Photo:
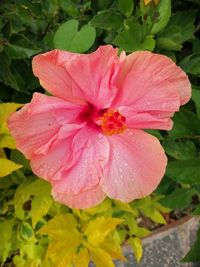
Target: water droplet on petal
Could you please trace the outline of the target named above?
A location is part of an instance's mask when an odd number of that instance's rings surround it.
[[[102,134],[98,134],[97,138],[98,137],[100,139],[104,138],[103,137],[103,135]]]
[[[134,134],[130,131],[128,131],[128,135],[131,136]]]

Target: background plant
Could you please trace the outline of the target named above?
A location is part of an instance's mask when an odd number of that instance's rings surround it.
[[[199,37],[200,23],[198,19],[200,15],[200,4],[198,0],[162,0],[158,1],[108,0],[41,0],[13,0],[1,1],[0,10],[0,99],[2,103],[0,107],[0,231],[1,238],[0,257],[1,265],[11,266],[12,260],[16,266],[86,266],[91,258],[97,266],[113,266],[112,259],[124,259],[119,246],[126,240],[132,245],[137,261],[141,258],[142,253],[141,238],[149,233],[146,228],[142,228],[139,222],[142,218],[147,217],[159,224],[166,223],[162,215],[172,209],[175,214],[183,215],[190,213],[200,215],[200,158],[199,154],[200,138],[200,41]],[[96,208],[83,211],[73,210],[52,201],[48,184],[33,175],[27,161],[15,148],[15,144],[8,132],[6,120],[10,113],[22,106],[14,103],[25,103],[29,101],[35,91],[44,92],[37,80],[32,74],[31,63],[32,57],[36,54],[56,48],[77,52],[92,52],[101,44],[112,44],[129,53],[138,50],[149,50],[169,56],[189,75],[192,85],[192,100],[174,116],[174,128],[171,132],[159,131],[149,131],[160,139],[169,159],[166,175],[156,192],[150,197],[127,204],[112,201],[107,199],[104,203]],[[186,257],[185,261],[200,261],[199,250],[200,238],[198,233],[196,242],[192,250]]]

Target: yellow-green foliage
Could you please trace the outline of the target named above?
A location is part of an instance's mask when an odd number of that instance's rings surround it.
[[[22,167],[22,165],[17,164],[7,159],[5,154],[3,148],[8,148],[13,149],[15,148],[15,144],[13,139],[9,133],[6,122],[10,114],[12,113],[22,106],[21,104],[11,103],[2,103],[4,104],[0,104],[0,151],[1,149],[0,156],[0,177],[3,177],[10,174],[12,172]]]
[[[11,158],[18,163],[6,158],[3,148],[6,147],[11,149],[15,148],[14,142],[8,131],[6,124],[6,120],[11,113],[21,106],[20,104],[9,103],[0,105],[0,145],[1,149],[0,158],[0,201],[0,235],[1,239],[0,254],[0,263],[3,264],[6,260],[11,259],[16,267],[87,267],[90,261],[94,262],[96,267],[114,267],[113,259],[126,260],[122,253],[121,245],[127,241],[131,246],[135,254],[136,260],[139,261],[142,255],[142,243],[141,238],[149,234],[149,230],[138,225],[138,221],[143,216],[149,217],[154,222],[163,224],[165,221],[161,213],[169,211],[158,203],[158,197],[148,197],[128,204],[107,199],[100,205],[94,208],[83,210],[72,209],[54,202],[51,196],[51,189],[49,183],[33,175],[26,159],[16,150],[11,150]]]
[[[13,193],[14,204],[12,214],[8,208],[4,218],[10,212],[10,218],[0,223],[0,235],[3,236],[0,253],[1,261],[4,262],[7,257],[17,253],[13,258],[16,267],[34,266],[55,267],[68,267],[66,266],[84,267],[88,266],[89,261],[93,261],[97,267],[110,266],[114,267],[113,259],[125,260],[120,246],[127,241],[131,246],[135,254],[136,260],[139,261],[142,255],[142,245],[141,238],[149,234],[148,230],[138,225],[138,218],[145,215],[155,221],[163,223],[164,220],[160,212],[164,209],[158,203],[156,198],[150,197],[129,204],[125,204],[120,202],[107,199],[100,205],[94,208],[84,210],[72,210],[67,207],[54,202],[50,195],[50,185],[45,181],[29,176],[26,181],[19,185]]]

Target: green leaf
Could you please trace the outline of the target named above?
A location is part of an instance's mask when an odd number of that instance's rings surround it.
[[[140,239],[136,237],[131,237],[128,242],[129,242],[131,246],[135,256],[137,262],[139,263],[141,259],[143,252],[142,242],[141,239]]]
[[[23,239],[28,240],[32,238],[34,234],[33,230],[30,224],[26,222],[22,222],[20,228],[20,234]]]
[[[15,149],[11,151],[10,159],[15,162],[24,166],[22,167],[24,168],[30,172],[31,168],[30,165],[29,160],[27,160],[23,154],[19,151],[16,149]]]
[[[158,36],[156,40],[156,43],[159,48],[168,49],[166,50],[171,50],[180,51],[182,47],[182,42],[181,27],[176,25],[171,25],[163,30]]]
[[[40,52],[41,50],[37,49],[39,50],[24,47],[22,46],[12,44],[8,44],[7,48],[6,50],[11,58],[18,59],[29,58],[34,55]]]
[[[177,160],[169,162],[167,168],[166,175],[178,183],[182,183],[194,185],[192,184],[199,184],[200,182],[200,158],[198,157],[190,160]]]
[[[174,138],[191,137],[200,135],[200,121],[197,116],[197,115],[190,111],[185,109],[181,109],[181,111],[175,114],[174,119],[173,117],[174,124],[173,129],[168,133],[170,137]],[[192,124],[191,122],[192,120]]]
[[[197,233],[195,242],[192,247],[190,251],[187,254],[182,260],[182,262],[200,262],[200,255],[199,251],[200,245],[200,227]]]
[[[105,10],[111,5],[112,1],[113,0],[91,0],[91,5],[92,9],[94,12],[95,13],[100,10]]]
[[[75,3],[71,0],[59,0],[59,3],[61,7],[66,13],[67,14],[72,17],[78,17],[80,14],[81,13],[79,9],[77,8],[76,3]]]
[[[23,183],[27,180],[27,178],[22,170],[23,170],[23,168],[20,170],[18,170],[10,174],[10,178],[11,178],[13,183],[17,185],[19,185]]]
[[[153,221],[162,224],[166,224],[166,222],[164,218],[161,214],[159,210],[160,210],[160,207],[157,206],[157,199],[154,199],[149,196],[137,201],[134,205],[140,210],[140,212]]]
[[[6,243],[10,242],[10,240],[12,236],[12,231],[14,224],[14,220],[7,220],[1,223],[0,224],[0,229],[1,243],[1,247],[4,247],[2,246],[6,245]]]
[[[197,12],[197,10],[185,10],[183,11],[179,11],[172,15],[170,21],[170,25],[177,25],[181,27],[182,43],[188,40],[193,38],[194,31],[195,29],[194,24]]]
[[[6,85],[11,87],[17,90],[19,90],[19,86],[17,82],[16,78],[13,74],[10,68],[11,62],[10,57],[9,59],[8,55],[4,52],[0,54],[0,59],[1,65],[4,67],[0,68],[0,81],[1,81]]]
[[[33,240],[32,243],[29,239],[29,242],[23,242],[20,246],[20,254],[21,254],[30,260],[30,259],[35,260],[35,264],[38,260],[38,264],[32,265],[30,265],[30,267],[37,267],[41,266],[41,260],[44,256],[45,250],[46,250],[45,246],[43,246],[39,244],[35,244],[35,243]]]
[[[147,209],[146,208],[144,212],[144,208],[143,210],[144,214],[147,216],[153,221],[160,224],[166,224],[166,222],[164,218],[161,213],[157,210],[152,210],[152,212],[150,208],[147,212]]]
[[[162,143],[163,146],[167,154],[175,158],[176,159],[187,160],[195,157],[197,152],[197,150],[194,142],[190,140],[180,140],[176,141],[172,139],[165,139]]]
[[[61,25],[56,32],[54,36],[54,44],[55,48],[60,49],[67,50],[73,52],[84,52],[88,50],[92,45],[94,43],[96,34],[95,32],[95,28],[88,24],[83,26],[80,30],[79,32],[78,30],[79,22],[76,20],[69,20]]]
[[[111,10],[103,10],[105,11],[101,11],[95,16],[94,16],[90,22],[94,27],[107,30],[110,31],[116,31],[116,32],[120,30],[123,26],[123,19],[122,15],[118,12]]]
[[[179,64],[180,66],[186,73],[194,75],[200,77],[200,52],[196,52],[196,53],[191,54],[183,59]]]
[[[50,187],[49,183],[41,179],[38,179],[33,182],[30,179],[27,184],[27,182],[20,185],[16,190],[14,198],[15,212],[15,216],[23,220],[25,217],[24,203],[28,201],[29,201],[31,196],[38,197],[43,197],[50,196]]]
[[[11,249],[12,239],[13,228],[14,224],[14,220],[7,220],[1,223],[0,224],[0,234],[1,238],[0,255],[1,263],[3,264],[6,260],[8,256]]]
[[[139,227],[137,222],[135,218],[131,216],[127,215],[125,215],[126,222],[129,228],[130,234],[140,238],[143,237],[144,237],[150,234],[150,231],[147,229],[143,227]]]
[[[200,39],[195,36],[195,37],[192,41],[192,51],[193,53],[198,52],[200,51]]]
[[[200,205],[198,205],[192,213],[192,215],[198,215],[199,217],[200,213]]]
[[[200,119],[200,88],[194,87],[193,86],[192,93],[192,100],[194,101],[195,105],[198,118]]]
[[[158,34],[157,43],[158,46],[165,49],[171,50],[180,51],[182,47],[182,43],[192,38],[193,38],[194,28],[194,22],[196,15],[196,11],[194,10],[188,10],[186,11],[179,11],[171,16],[170,20],[167,26],[168,27],[165,27],[163,31]],[[163,2],[162,0],[161,3]]]
[[[18,164],[17,164],[5,158],[0,158],[0,167],[1,165],[0,172],[0,177],[2,177],[10,174],[14,171],[19,169],[23,166]]]
[[[159,131],[160,130],[151,130],[147,129],[149,130],[145,130],[146,132],[154,136],[160,140],[163,140],[163,137]]]
[[[132,0],[125,0],[127,1],[122,0],[118,0],[119,9],[123,15],[124,14],[127,18],[128,17],[132,14],[134,7],[134,1]]]
[[[166,196],[160,200],[160,203],[168,207],[173,209],[178,208],[184,208],[188,207],[191,202],[192,198],[192,197],[195,193],[195,191],[187,188],[177,188],[170,194]]]
[[[171,0],[161,0],[157,7],[157,12],[160,14],[153,25],[151,32],[153,34],[155,34],[159,32],[164,29],[168,22],[170,18],[171,14]]]
[[[19,36],[16,36],[16,37],[12,43],[8,43],[6,49],[7,52],[10,57],[11,58],[16,59],[20,59],[29,58],[38,53],[42,50],[38,48],[33,45],[27,38],[22,35]]]
[[[36,197],[32,200],[31,207],[31,211],[30,211],[32,222],[33,227],[35,227],[38,221],[42,219],[47,213],[52,204],[52,198],[49,196],[42,196],[40,197]]]
[[[131,21],[127,22],[127,27],[121,32],[117,35],[113,42],[113,44],[118,46],[122,49],[128,52],[132,52],[138,50],[148,50],[153,51],[155,46],[155,39],[154,41],[153,35],[147,35],[146,37],[146,33],[145,29],[139,22],[135,21]]]

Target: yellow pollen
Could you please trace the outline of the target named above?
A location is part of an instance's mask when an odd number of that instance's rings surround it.
[[[103,115],[100,119],[101,121],[101,126],[102,130],[105,135],[110,135],[123,133],[126,129],[127,128],[125,124],[126,120],[126,119],[123,115],[122,116],[118,110],[108,109]]]

